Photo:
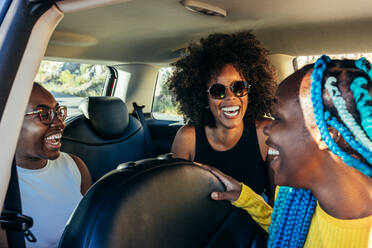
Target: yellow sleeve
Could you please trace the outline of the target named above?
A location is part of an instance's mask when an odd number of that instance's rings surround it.
[[[361,248],[372,248],[372,215],[363,218],[355,219],[338,219],[328,214],[317,204],[311,223],[311,225],[303,248],[319,247],[334,248],[344,247]]]
[[[246,185],[242,184],[242,190],[238,200],[232,203],[235,207],[241,208],[247,211],[256,222],[268,233],[268,228],[270,224],[272,211],[272,207],[266,203],[262,197],[254,192],[253,190]]]

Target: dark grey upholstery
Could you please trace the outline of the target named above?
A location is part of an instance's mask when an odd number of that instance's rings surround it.
[[[139,121],[133,117],[129,115],[126,105],[121,99],[114,97],[90,97],[80,105],[81,109],[84,114],[76,117],[67,123],[62,139],[62,151],[74,154],[78,156],[86,163],[94,182],[106,173],[116,168],[118,164],[129,161],[134,161],[148,157],[148,153],[145,140],[143,129]]]
[[[240,217],[241,212],[226,201],[212,201],[209,196],[211,191],[223,191],[224,187],[215,176],[188,161],[164,157],[160,159],[148,159],[123,165],[101,178],[86,194],[75,211],[63,234],[59,247],[64,248],[73,247],[77,248],[132,247],[150,248],[215,247],[264,247],[265,243],[258,243],[254,241],[259,227],[246,213]],[[240,239],[226,240],[227,232],[239,233],[242,226],[230,225],[232,220],[238,215],[241,220],[241,225],[251,225],[253,221],[252,232]]]

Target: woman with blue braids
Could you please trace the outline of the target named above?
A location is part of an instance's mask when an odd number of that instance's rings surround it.
[[[215,200],[230,200],[233,205],[245,209],[260,226],[270,233],[267,247],[372,247],[372,96],[372,70],[368,61],[363,58],[359,60],[331,60],[324,55],[313,65],[308,65],[286,78],[279,86],[276,93],[274,120],[263,131],[268,137],[269,153],[272,159],[270,165],[275,173],[275,183],[280,186],[277,190],[273,209],[248,187],[214,168],[204,165],[200,165],[217,176],[226,185],[226,192],[212,192],[211,197]]]

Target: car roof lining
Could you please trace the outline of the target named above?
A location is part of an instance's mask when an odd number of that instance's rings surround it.
[[[362,0],[340,2],[336,0],[330,0],[326,2],[320,0],[306,1],[288,0],[266,1],[244,0],[202,0],[206,2],[227,10],[227,17],[220,17],[206,16],[188,11],[176,0],[132,0],[130,1],[65,14],[65,18],[60,23],[48,46],[46,56],[79,60],[96,61],[101,61],[106,64],[131,63],[168,63],[179,57],[186,45],[191,41],[195,41],[213,32],[231,32],[246,29],[251,29],[273,54],[280,53],[294,56],[327,53],[369,52],[372,41],[372,33],[368,31],[372,23],[370,12],[372,1]]]

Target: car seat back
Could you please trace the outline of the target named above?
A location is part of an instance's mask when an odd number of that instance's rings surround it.
[[[264,247],[264,243],[260,246],[254,241],[259,228],[245,212],[240,224],[251,226],[252,232],[238,240],[226,240],[227,232],[235,232],[239,233],[242,226],[231,226],[235,217],[240,215],[241,211],[225,201],[212,201],[209,194],[213,191],[224,191],[224,186],[214,175],[188,161],[178,159],[164,158],[162,159],[148,159],[133,163],[128,163],[102,177],[88,192],[78,206],[65,230],[60,243],[60,247],[93,248],[114,247],[151,247],[156,248],[179,247],[252,247]]]
[[[125,104],[120,98],[104,96],[106,97],[89,97],[79,106],[83,113],[66,123],[66,127],[62,139],[62,145],[61,150],[65,152],[74,154],[80,157],[86,164],[92,176],[93,182],[97,181],[103,175],[116,168],[118,164],[130,161],[143,159],[149,157],[143,129],[140,122],[129,114]]]

